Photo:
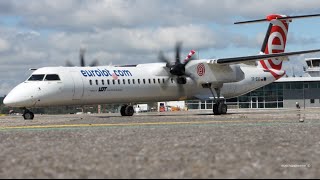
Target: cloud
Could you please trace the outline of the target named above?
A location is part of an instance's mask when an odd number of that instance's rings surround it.
[[[265,30],[253,31],[249,28],[245,30],[233,26],[233,21],[262,18],[267,14],[271,13],[292,14],[297,15],[315,13],[320,5],[320,1],[312,0],[305,1],[297,0],[286,1],[270,0],[257,1],[253,0],[227,0],[223,1],[219,0],[120,0],[40,0],[30,0],[26,1],[16,0],[0,1],[0,66],[3,72],[9,69],[15,73],[8,73],[0,74],[5,79],[0,82],[12,87],[18,82],[25,80],[25,73],[30,73],[27,69],[45,66],[63,66],[69,60],[76,65],[79,65],[79,48],[84,45],[87,49],[85,56],[88,64],[95,59],[99,60],[101,64],[131,64],[157,62],[158,51],[162,50],[169,58],[173,57],[174,44],[178,41],[183,41],[183,54],[187,54],[190,49],[196,49],[211,57],[218,51],[223,52],[223,56],[231,54],[246,55],[243,49],[253,49],[253,52],[258,52],[263,41]],[[293,33],[289,37],[290,44],[299,44],[303,42],[307,44],[318,44],[319,42],[306,35]],[[228,51],[232,48],[232,52]]]
[[[316,58],[320,57],[320,53],[314,53],[310,54],[305,54],[294,56],[291,57],[289,61],[285,62],[283,65],[283,69],[287,71],[286,72],[288,76],[292,76],[293,74],[296,76],[301,76],[304,74],[303,69],[303,67],[307,67],[307,65],[305,61],[305,59],[310,58]]]
[[[7,94],[12,88],[12,87],[11,83],[4,81],[0,81],[0,92],[1,96],[7,95]]]
[[[213,31],[204,26],[194,25],[183,25],[183,26],[156,28],[133,28],[129,29],[123,28],[116,28],[108,30],[99,30],[94,33],[89,33],[85,32],[81,33],[69,33],[63,32],[52,35],[49,39],[50,45],[62,51],[66,50],[69,51],[75,47],[79,47],[80,44],[84,44],[91,49],[98,49],[110,52],[134,53],[139,54],[158,52],[160,50],[172,50],[176,42],[182,41],[185,48],[222,48],[226,46],[226,44],[220,36]]]
[[[233,20],[238,16],[245,18],[259,18],[271,13],[293,14],[317,12],[320,5],[320,1],[312,0],[305,1],[297,0],[286,1],[270,0],[257,1],[255,0],[227,0],[223,1],[219,0],[200,0],[196,1],[192,0],[130,0],[93,0],[89,1],[79,0],[44,0],[40,1],[36,0],[23,1],[17,0],[2,2],[3,7],[11,7],[3,13],[7,15],[22,16],[21,24],[34,28],[50,28],[76,31],[77,30],[91,30],[96,27],[100,28],[109,29],[116,27],[139,27],[154,25],[159,26],[169,26],[187,24],[196,22],[201,23],[208,23],[213,22],[217,23],[232,24]]]
[[[10,49],[10,44],[7,40],[0,38],[0,53],[6,51]]]
[[[30,31],[21,31],[16,34],[16,38],[20,39],[21,40],[29,40],[37,37],[40,36],[40,33],[36,31],[32,30]]]

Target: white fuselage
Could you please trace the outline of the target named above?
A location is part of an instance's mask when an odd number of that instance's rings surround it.
[[[154,63],[152,64],[142,64],[132,67],[101,66],[97,67],[47,67],[41,68],[33,72],[32,75],[58,75],[60,80],[33,80],[27,80],[14,88],[5,98],[4,103],[9,106],[16,107],[40,107],[66,105],[84,105],[93,104],[126,103],[151,102],[196,99],[208,99],[213,96],[208,88],[203,88],[202,83],[188,78],[186,84],[182,85],[177,84],[175,76],[169,77],[164,63]],[[262,68],[258,68],[254,66],[239,66],[245,77],[241,81],[223,83],[221,89],[221,96],[227,99],[241,95],[261,87],[273,82],[275,79],[269,72],[265,72]],[[216,95],[213,82],[213,90]],[[207,80],[211,78],[206,77]]]

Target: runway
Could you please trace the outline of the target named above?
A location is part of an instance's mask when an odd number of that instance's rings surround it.
[[[0,155],[0,178],[317,178],[320,174],[318,170],[320,163],[319,139],[320,121],[319,109],[297,110],[293,109],[271,110],[230,110],[229,114],[221,116],[213,116],[210,111],[195,111],[159,113],[143,113],[137,114],[132,117],[122,117],[117,114],[49,115],[37,115],[33,121],[24,121],[21,116],[8,116],[0,117],[1,150]]]

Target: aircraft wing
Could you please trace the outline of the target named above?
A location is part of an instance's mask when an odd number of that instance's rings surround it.
[[[228,58],[223,58],[217,59],[216,58],[215,63],[220,64],[236,64],[248,62],[253,61],[266,60],[272,58],[277,58],[281,59],[282,58],[286,58],[289,56],[304,54],[314,53],[316,52],[320,52],[320,49],[316,49],[314,50],[299,51],[291,52],[279,53],[269,54],[255,55],[251,56],[247,56]]]

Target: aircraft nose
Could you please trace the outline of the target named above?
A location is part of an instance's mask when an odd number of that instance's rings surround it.
[[[18,87],[16,87],[4,98],[3,103],[5,105],[11,107],[28,107],[33,105],[34,104],[33,100],[31,96],[28,96],[24,93],[20,93],[24,91],[22,90]]]
[[[14,107],[18,104],[19,104],[19,98],[12,95],[14,94],[10,93],[4,98],[3,103],[3,104],[7,106]]]
[[[3,101],[3,104],[7,106],[11,106],[9,105],[12,104],[12,100],[7,96],[6,96]]]

